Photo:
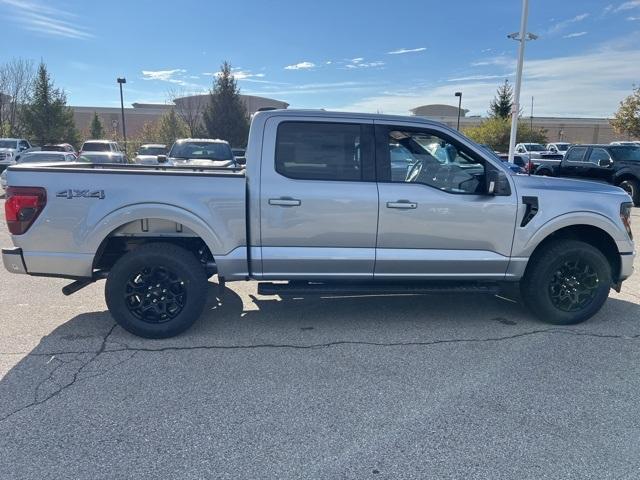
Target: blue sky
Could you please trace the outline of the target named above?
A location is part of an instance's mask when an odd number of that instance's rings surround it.
[[[207,90],[222,60],[229,60],[235,68],[242,92],[284,100],[298,108],[317,108],[407,114],[410,108],[427,103],[455,103],[454,91],[463,91],[463,106],[475,114],[484,115],[498,85],[514,74],[517,43],[505,37],[519,28],[521,0],[405,0],[401,2],[366,0],[277,1],[256,0],[163,2],[148,0],[110,1],[0,0],[0,18],[4,18],[0,63],[16,56],[46,62],[57,85],[66,89],[70,105],[119,106],[116,77],[126,75],[125,102],[166,102],[170,89],[193,93]],[[541,37],[527,46],[522,102],[528,115],[531,95],[535,97],[535,114],[554,116],[608,116],[616,109],[619,101],[631,92],[632,84],[640,84],[640,0],[530,0],[530,30]]]

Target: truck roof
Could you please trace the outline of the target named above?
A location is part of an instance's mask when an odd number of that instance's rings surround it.
[[[371,120],[380,120],[406,122],[421,123],[428,125],[444,126],[448,128],[444,123],[429,119],[430,118],[419,116],[395,115],[372,113],[345,112],[341,111],[331,111],[320,109],[273,109],[275,110],[262,111],[255,113],[254,116],[266,117],[275,116],[298,116],[344,118],[355,118]]]

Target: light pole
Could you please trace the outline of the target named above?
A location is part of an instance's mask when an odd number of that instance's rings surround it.
[[[538,39],[537,35],[527,32],[528,8],[529,0],[523,0],[521,23],[519,33],[512,33],[507,37],[520,42],[516,76],[516,82],[514,96],[514,103],[512,109],[512,121],[510,137],[508,162],[514,163],[514,154],[517,132],[520,96],[524,58],[524,54],[526,41]]]
[[[123,100],[123,86],[126,82],[126,78],[122,77],[117,78],[117,82],[119,85],[120,90],[121,108],[122,123],[123,137],[125,151],[125,155],[127,152],[127,146],[126,131],[125,118]]]
[[[462,96],[462,92],[455,92],[455,97],[457,97],[459,98],[459,102],[457,118],[457,129],[459,132],[460,128],[460,124],[461,108]]]

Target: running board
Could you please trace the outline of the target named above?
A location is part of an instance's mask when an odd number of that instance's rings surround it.
[[[423,282],[419,283],[385,282],[370,282],[362,283],[340,282],[296,282],[280,283],[264,282],[258,284],[258,294],[263,295],[352,295],[407,294],[413,295],[428,294],[459,293],[471,293],[496,294],[500,292],[500,285],[496,283],[458,282]]]

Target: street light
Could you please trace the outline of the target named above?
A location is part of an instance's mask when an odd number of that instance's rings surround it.
[[[522,13],[521,19],[520,32],[508,35],[509,38],[520,42],[518,59],[516,77],[516,82],[514,96],[514,103],[512,109],[512,121],[509,146],[509,152],[508,161],[514,163],[514,154],[517,132],[520,96],[524,58],[525,45],[528,40],[536,40],[539,36],[527,32],[528,8],[529,0],[523,0]]]
[[[127,152],[127,144],[126,133],[125,118],[123,100],[123,89],[122,85],[126,83],[126,78],[122,77],[123,78],[117,78],[117,82],[119,85],[120,91],[121,107],[122,125],[124,145],[125,151],[125,155]]]
[[[457,129],[459,132],[460,128],[460,124],[461,108],[462,96],[462,92],[455,92],[455,97],[459,97],[459,102],[457,118]]]

